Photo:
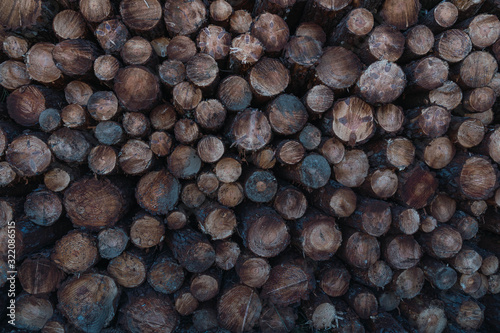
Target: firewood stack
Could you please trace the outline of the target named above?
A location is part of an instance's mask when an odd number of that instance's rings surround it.
[[[338,0],[211,0],[4,0],[0,2],[0,86],[0,304],[1,324],[7,331],[78,332],[311,332],[318,329],[333,332],[494,332],[500,327],[500,172],[500,122],[498,97],[500,93],[500,6],[496,0]],[[17,270],[15,328],[7,324],[7,271]],[[15,267],[8,266],[8,239],[15,239]],[[12,220],[15,224],[15,238],[10,236]]]

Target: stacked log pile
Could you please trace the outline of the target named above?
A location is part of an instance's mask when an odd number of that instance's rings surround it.
[[[498,115],[500,90],[500,6],[496,0],[438,2],[433,0],[282,0],[24,0],[4,0],[0,2],[0,86],[0,294],[8,295],[7,271],[17,271],[15,328],[7,323],[7,297],[0,297],[1,325],[9,332],[308,332],[319,330],[334,332],[492,332],[498,330],[500,314],[500,124]],[[8,247],[15,242],[15,259]]]

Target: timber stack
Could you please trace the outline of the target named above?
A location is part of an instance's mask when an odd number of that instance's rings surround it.
[[[0,6],[0,325],[8,332],[270,332],[274,333],[326,331],[331,332],[494,332],[500,326],[500,71],[500,8],[498,0],[189,0],[2,0]],[[6,294],[15,302],[15,322],[8,315]],[[11,271],[17,271],[15,296],[9,293]]]

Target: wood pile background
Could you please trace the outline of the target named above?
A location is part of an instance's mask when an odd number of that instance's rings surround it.
[[[0,313],[4,332],[315,332],[496,332],[500,326],[500,191],[499,187],[500,139],[500,72],[500,1],[494,0],[265,0],[1,0],[0,5],[0,86]],[[9,238],[16,241],[16,328],[7,324]]]

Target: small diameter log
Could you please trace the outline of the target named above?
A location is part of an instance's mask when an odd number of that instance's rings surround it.
[[[446,327],[447,321],[443,305],[441,301],[425,299],[421,296],[410,300],[403,300],[400,304],[400,308],[404,317],[407,318],[411,325],[416,328],[420,332],[443,332]]]
[[[297,220],[293,228],[293,235],[297,238],[297,242],[304,253],[312,259],[318,261],[323,260],[327,260],[336,253],[342,242],[342,236],[334,218],[327,215],[324,215],[316,211],[310,210],[301,219]]]
[[[298,183],[309,189],[317,189],[326,185],[330,179],[331,173],[331,168],[326,159],[321,155],[313,153],[308,155],[300,162],[294,165],[283,167],[283,176],[287,179]]]
[[[256,151],[265,146],[270,141],[272,132],[271,127],[267,118],[262,112],[255,109],[248,109],[240,113],[234,118],[231,128],[231,135],[233,139],[233,145],[241,149],[248,151]]]
[[[198,307],[200,303],[194,297],[189,290],[189,286],[186,285],[183,287],[174,294],[174,299],[175,309],[180,315],[185,316],[192,314]]]
[[[158,25],[162,17],[162,7],[159,1],[155,0],[144,2],[145,1],[129,0],[125,0],[120,3],[120,14],[123,21],[130,29],[141,32],[155,29]]]
[[[249,159],[252,164],[259,168],[266,169],[264,170],[271,169],[275,166],[277,160],[275,154],[275,150],[270,147],[261,150],[253,153],[250,157]]]
[[[458,289],[466,294],[478,299],[484,296],[488,291],[488,278],[484,275],[477,272],[469,275],[465,274],[461,275],[459,281],[457,285]]]
[[[211,56],[211,57],[217,61],[225,59],[228,55],[230,51],[231,43],[231,35],[227,32],[222,27],[215,25],[210,25],[201,30],[197,37],[197,45],[201,52]],[[221,0],[213,2],[211,6],[217,2],[223,2],[230,6],[227,2]]]
[[[154,214],[165,214],[174,208],[178,201],[181,187],[177,179],[165,170],[161,170],[148,173],[140,179],[136,187],[136,199],[139,205],[146,210]]]
[[[301,267],[292,263],[277,265],[272,268],[269,278],[262,288],[261,295],[262,299],[267,299],[268,301],[276,306],[286,306],[308,298],[310,293],[314,287],[314,282],[310,280],[312,277]]]
[[[476,51],[471,53],[452,70],[457,73],[459,78],[459,84],[469,88],[477,88],[485,86],[491,81],[498,68],[498,64],[490,53],[482,51]]]
[[[361,97],[366,101],[373,104],[381,103],[385,104],[390,103],[397,99],[402,93],[406,85],[406,78],[404,72],[397,64],[384,60],[375,62],[365,69],[358,81],[357,84]]]
[[[345,296],[344,296],[347,302],[361,319],[367,319],[377,314],[378,310],[378,304],[376,296],[367,288],[356,284],[352,284],[349,289]]]
[[[93,93],[92,89],[87,83],[80,81],[72,81],[66,85],[64,89],[64,92],[66,100],[69,104],[76,104],[86,106],[89,99]]]
[[[250,69],[253,65],[257,63],[262,56],[264,52],[264,47],[258,38],[254,36],[249,33],[243,33],[232,40],[231,44],[230,53],[229,64],[230,68],[235,72],[244,73]]]
[[[460,251],[453,257],[446,260],[458,273],[465,274],[472,274],[478,271],[482,264],[482,257],[476,251],[469,247],[464,245]]]
[[[146,279],[146,274],[147,268],[145,262],[138,256],[130,252],[124,252],[116,257],[112,259],[109,263],[107,267],[107,271],[114,280],[120,285],[126,288],[133,288],[137,287],[143,283]]]
[[[148,289],[147,291],[138,295],[131,295],[128,302],[123,309],[123,327],[130,332],[155,332],[159,331],[167,333],[173,332],[179,323],[179,315],[175,310],[170,299],[164,295],[156,293]]]
[[[237,76],[228,76],[220,83],[218,89],[217,96],[220,101],[229,111],[236,112],[242,111],[248,107],[252,99],[252,93],[249,85],[247,81],[241,77]]]
[[[268,305],[263,307],[262,313],[259,320],[259,324],[260,330],[264,333],[287,333],[294,329],[297,316],[295,309],[291,307],[276,308],[275,306],[270,306]]]
[[[319,128],[315,126],[308,123],[304,126],[304,127],[300,132],[298,136],[298,138],[299,142],[303,145],[306,150],[313,150],[317,149],[321,142],[321,132]]]
[[[115,145],[123,142],[124,137],[124,133],[123,129],[119,123],[112,121],[103,121],[99,122],[95,128],[94,133],[95,136],[100,143],[106,145]]]
[[[253,202],[262,203],[271,201],[274,197],[277,191],[278,185],[276,178],[272,172],[267,170],[256,170],[250,172],[246,178],[244,185],[245,196]]]
[[[422,246],[426,253],[433,257],[445,259],[453,257],[459,252],[462,246],[462,238],[459,232],[453,227],[446,225],[439,226],[431,232],[422,234],[417,237],[420,245]]]
[[[113,14],[113,9],[111,4],[109,0],[81,0],[79,4],[80,11],[84,18],[88,21],[92,23],[97,23],[102,21],[108,17]]]
[[[448,63],[434,56],[429,56],[422,59],[412,62],[405,67],[405,70],[409,86],[417,90],[432,90],[438,88],[443,85],[448,78],[448,72],[449,70]]]
[[[370,168],[368,158],[365,152],[361,150],[350,150],[345,153],[344,158],[341,162],[333,166],[333,170],[336,180],[343,185],[349,187],[358,187],[362,185],[366,178],[368,174],[369,166]]]
[[[215,250],[203,234],[190,229],[182,229],[173,231],[167,234],[167,243],[172,251],[174,256],[177,260],[187,271],[196,273],[205,271],[207,269],[215,262]]]
[[[411,0],[407,0],[400,2],[393,0],[385,0],[380,11],[380,15],[387,24],[395,26],[398,30],[405,30],[410,27],[416,24],[418,19],[418,15],[421,7],[419,1]]]
[[[140,66],[129,66],[119,70],[114,80],[114,90],[121,106],[130,111],[139,111],[149,109],[155,104],[160,94],[160,89],[158,79],[148,70],[144,67]]]
[[[150,167],[152,163],[153,155],[152,151],[150,149],[148,144],[140,140],[130,140],[124,145],[123,145],[120,151],[118,160],[120,167],[124,173],[132,175],[138,175],[146,172]]]
[[[166,60],[160,65],[158,69],[158,73],[162,83],[168,88],[172,88],[178,84],[184,81],[186,77],[186,73],[184,64],[178,60]]]
[[[301,218],[305,213],[308,205],[307,200],[305,196],[301,191],[296,188],[292,186],[286,186],[280,188],[274,200],[273,205],[275,209],[284,219],[289,220],[293,220]]]
[[[218,240],[230,237],[234,231],[237,223],[236,218],[232,210],[213,202],[206,202],[195,210],[195,215],[201,230],[206,234],[210,235],[213,240]]]
[[[459,208],[468,214],[469,214],[473,216],[478,217],[484,214],[486,211],[488,207],[486,201],[482,200],[470,200],[468,201],[463,201],[459,203]]]
[[[199,332],[204,332],[212,329],[216,329],[219,327],[217,319],[217,313],[215,305],[213,302],[208,302],[201,305],[197,310],[193,312],[193,327]]]
[[[3,52],[11,59],[18,60],[22,60],[24,55],[28,50],[28,42],[24,38],[13,35],[6,37],[3,41],[2,46]]]
[[[464,98],[463,102],[466,109],[471,112],[484,112],[488,110],[492,107],[495,102],[496,98],[496,93],[492,88],[488,87],[483,87],[479,88],[475,88],[464,93]]]
[[[249,12],[245,10],[237,10],[231,15],[230,20],[230,31],[234,34],[243,34],[249,32],[252,24],[253,23],[253,19]]]
[[[200,140],[197,145],[197,151],[200,158],[203,162],[208,163],[214,163],[218,161],[223,156],[224,152],[224,145],[221,139],[215,136],[207,135]]]
[[[97,263],[98,259],[98,251],[95,236],[92,235],[83,231],[74,230],[70,232],[57,241],[53,249],[51,256],[51,260],[61,269],[68,274],[81,273],[87,270]]]
[[[453,119],[451,123],[450,129],[449,136],[452,141],[457,144],[464,148],[471,148],[480,144],[484,137],[486,131],[485,127],[481,121],[477,119]]]
[[[422,249],[415,239],[410,235],[398,235],[396,236],[387,237],[383,242],[382,247],[383,257],[392,268],[397,269],[408,269],[417,265],[422,256]]]
[[[453,216],[450,221],[450,225],[456,228],[461,235],[464,240],[468,240],[475,237],[479,229],[479,225],[477,219],[472,217],[461,211],[457,211]]]
[[[385,261],[379,260],[371,266],[366,270],[355,268],[352,269],[353,275],[353,279],[358,282],[366,286],[374,288],[383,288],[391,282],[393,274],[392,270],[389,266]]]
[[[299,163],[303,158],[306,152],[305,148],[299,141],[293,140],[283,140],[277,145],[275,154],[278,161],[283,164],[291,165]]]
[[[333,259],[326,262],[321,271],[319,283],[319,287],[328,295],[332,297],[338,297],[343,295],[347,292],[351,278],[351,275],[344,265],[337,259]]]
[[[300,37],[292,37],[285,47],[284,56],[287,64],[291,70],[291,77],[290,88],[294,91],[300,91],[304,89],[314,74],[313,67],[318,61],[321,55],[322,51],[320,43],[311,37],[304,36]]]
[[[446,290],[451,288],[457,281],[457,272],[452,268],[440,261],[430,257],[424,256],[418,265],[422,270],[427,280],[435,287],[441,290]]]
[[[23,290],[33,295],[47,294],[55,291],[63,280],[65,276],[63,272],[57,267],[55,263],[50,260],[43,252],[39,254],[36,254],[24,260],[18,270],[18,278]]]
[[[346,261],[350,265],[362,269],[367,269],[377,261],[380,257],[380,245],[376,238],[365,233],[349,229],[344,228],[342,236],[343,241],[339,251],[340,257]]]
[[[139,36],[135,36],[130,39],[125,43],[120,52],[120,55],[123,61],[127,65],[147,65],[153,61],[154,57],[153,49],[149,41]]]
[[[226,183],[222,184],[218,190],[217,195],[217,200],[219,203],[228,207],[234,207],[240,204],[244,200],[245,196],[243,187],[240,183],[234,182],[236,183]]]
[[[62,72],[56,65],[52,56],[55,45],[47,42],[41,42],[32,46],[25,56],[26,68],[31,79],[32,79],[45,84],[50,84],[56,81],[62,77]]]
[[[52,133],[48,140],[48,145],[51,150],[58,159],[68,163],[82,163],[86,160],[91,148],[91,146],[86,137],[82,132],[64,127]]]
[[[302,304],[302,308],[304,311],[312,326],[316,329],[320,330],[325,329],[329,329],[333,327],[338,327],[340,318],[340,313],[337,313],[336,309],[329,297],[325,294],[319,291],[313,294],[310,299],[306,301]]]
[[[207,54],[203,53],[198,53],[189,60],[186,64],[186,73],[187,79],[193,83],[195,87],[200,89],[205,92],[210,92],[214,90],[217,83],[218,83],[219,69],[217,64],[214,58]]]
[[[202,162],[197,153],[195,149],[185,145],[178,145],[170,155],[167,160],[167,165],[168,169],[176,178],[183,179],[191,179],[197,175],[201,167]]]
[[[405,43],[405,36],[392,25],[383,24],[374,28],[371,32],[369,38],[365,42],[360,51],[360,57],[365,63],[370,64],[376,61],[380,61],[385,60],[391,62],[395,62],[403,55]]]
[[[472,44],[470,38],[466,33],[461,30],[457,29],[450,29],[436,36],[436,41],[434,47],[436,55],[446,61],[452,63],[456,63],[461,61],[471,52],[472,48]]]
[[[266,12],[256,17],[251,29],[251,34],[260,40],[267,52],[271,54],[280,52],[285,46],[289,38],[290,33],[288,26],[280,16]]]
[[[257,257],[250,255],[241,255],[238,260],[235,267],[236,271],[241,283],[253,288],[260,288],[268,280],[271,268],[271,267],[266,259]]]
[[[14,90],[24,85],[30,84],[31,80],[26,70],[26,65],[21,62],[8,60],[0,64],[0,85],[9,90]]]
[[[85,37],[86,31],[86,27],[84,17],[78,12],[71,10],[67,9],[60,12],[55,16],[52,23],[52,27],[57,37],[61,39],[77,39]]]
[[[329,35],[333,29],[338,22],[340,15],[344,13],[342,10],[346,8],[352,1],[347,0],[336,2],[331,2],[319,0],[315,0],[311,1],[308,1],[305,6],[304,13],[301,20],[306,22],[311,21],[316,23],[322,27]]]
[[[425,281],[423,271],[418,267],[413,267],[408,269],[404,270],[395,271],[391,282],[388,286],[388,289],[394,292],[398,296],[402,299],[408,298],[409,299],[416,297],[421,291],[424,285]]]
[[[316,77],[319,82],[335,90],[344,89],[353,85],[357,80],[361,74],[362,66],[361,62],[357,56],[352,52],[342,47],[330,47],[325,49],[316,68]]]
[[[120,20],[116,19],[112,19],[101,22],[97,27],[94,32],[97,39],[102,49],[107,53],[112,53],[114,54],[120,52],[126,42],[130,37],[129,32],[126,26]]]
[[[74,225],[80,227],[84,227],[91,230],[101,229],[105,227],[113,226],[123,215],[126,209],[126,204],[125,199],[122,193],[117,187],[107,180],[99,180],[93,178],[81,180],[72,184],[70,188],[65,192],[64,201],[64,206],[69,217]]]
[[[146,249],[156,246],[161,243],[164,239],[165,227],[162,220],[156,217],[142,213],[138,213],[134,218],[130,227],[130,239],[133,244],[139,248]]]
[[[23,177],[32,177],[42,173],[49,167],[52,159],[52,155],[47,144],[35,136],[31,135],[23,135],[13,140],[9,145],[5,153],[5,158],[6,160],[17,174]]]
[[[405,119],[402,108],[393,104],[386,104],[377,108],[375,115],[375,118],[382,130],[389,134],[395,133],[399,132],[403,125]]]
[[[304,104],[309,112],[313,114],[322,114],[326,112],[333,104],[334,98],[334,94],[331,89],[324,85],[320,84],[321,85],[316,85],[310,89],[309,89],[303,99]]]
[[[5,162],[0,162],[0,187],[4,187],[9,185],[13,185],[18,178],[16,173],[9,163],[4,161]]]
[[[226,110],[219,100],[213,99],[212,99],[199,103],[195,110],[194,114],[196,123],[205,130],[210,131],[214,131],[222,127],[226,118]]]
[[[16,311],[15,327],[21,330],[37,331],[41,330],[52,316],[54,311],[52,304],[48,299],[24,293],[15,298]]]
[[[106,259],[111,259],[115,258],[121,254],[125,249],[129,241],[129,237],[124,229],[120,227],[116,227],[112,228],[108,228],[101,230],[97,236],[97,245],[99,252],[100,257]]]
[[[178,209],[173,211],[167,214],[167,216],[164,221],[168,229],[175,230],[181,229],[187,225],[189,221],[188,220],[188,216],[184,209],[180,208]]]
[[[439,173],[443,180],[443,184],[448,188],[457,196],[464,196],[469,199],[477,200],[486,199],[492,196],[494,190],[498,187],[497,174],[497,170],[486,157],[478,156],[457,155],[453,160],[446,168],[442,169]]]
[[[382,311],[386,311],[388,312],[394,310],[399,306],[401,298],[395,294],[395,293],[391,291],[386,290],[384,291],[379,291],[377,294],[379,305],[379,310]]]
[[[119,109],[118,106],[118,100],[116,96],[113,92],[109,91],[98,91],[91,95],[87,102],[87,109],[89,113],[95,120],[100,121],[105,121],[109,120],[118,114]]]
[[[233,13],[233,9],[231,4],[223,0],[218,0],[211,3],[209,8],[210,16],[211,20],[215,23],[221,26],[227,26],[228,22],[230,18]]]
[[[61,118],[63,126],[70,128],[86,128],[90,119],[86,110],[82,106],[75,104],[70,104],[61,110]]]
[[[411,208],[420,209],[426,206],[428,202],[434,194],[438,186],[438,183],[433,174],[421,163],[409,170],[401,173],[398,178],[398,190],[397,195],[400,201]]]
[[[123,116],[122,121],[122,125],[125,131],[129,136],[136,137],[144,137],[148,135],[150,128],[150,122],[148,118],[145,114],[138,112],[126,112]]]
[[[435,7],[428,11],[424,18],[422,23],[430,29],[435,33],[442,31],[451,27],[454,25],[458,17],[458,9],[453,3],[449,2],[443,2],[436,5]]]
[[[423,154],[418,153],[422,156],[425,164],[434,169],[441,169],[447,166],[452,160],[455,155],[456,148],[455,147],[448,137],[444,136],[445,137],[439,137],[432,140],[425,146],[423,150]]]
[[[215,268],[209,270],[202,273],[197,274],[192,278],[190,286],[190,291],[195,298],[200,302],[204,302],[209,300],[215,297],[219,292],[221,284],[221,280],[222,276],[220,271]]]
[[[177,111],[182,115],[191,110],[195,109],[201,101],[202,97],[202,91],[198,88],[197,88],[192,84],[188,82],[184,81],[176,85],[173,90],[173,103]]]
[[[182,285],[184,281],[184,272],[181,266],[175,262],[176,261],[166,255],[163,255],[158,258],[154,262],[148,272],[147,278],[150,285],[158,292],[166,294],[171,294],[178,290]]]
[[[332,128],[333,132],[338,138],[352,146],[365,142],[374,134],[375,128],[373,118],[373,108],[358,97],[350,97],[336,102],[333,109],[333,119]]]
[[[248,81],[255,98],[260,102],[264,102],[281,93],[286,89],[289,84],[290,78],[289,70],[278,60],[271,58],[264,58],[259,61],[256,64],[249,72],[249,76]]]
[[[257,255],[266,258],[275,256],[284,250],[288,245],[290,241],[290,235],[287,226],[284,221],[278,213],[269,207],[261,206],[263,207],[245,207],[240,215],[239,231],[242,238],[244,246]]]
[[[150,137],[149,145],[152,152],[157,156],[162,157],[167,156],[171,152],[173,145],[173,140],[171,136],[167,133],[162,131],[157,131],[152,133]]]
[[[79,39],[73,40],[66,40],[59,43],[53,48],[52,53],[53,59],[57,68],[60,69],[63,74],[70,76],[81,76],[86,74],[93,68],[93,63],[97,57],[99,52],[97,45],[87,40]]]
[[[324,137],[322,141],[318,148],[320,153],[327,159],[330,164],[336,164],[342,161],[344,157],[345,153],[345,148],[342,142],[335,138],[328,138]]]
[[[317,24],[313,22],[302,22],[297,28],[295,31],[295,36],[299,37],[304,36],[308,36],[314,39],[319,42],[322,47],[325,44],[326,40],[326,35],[322,28]]]
[[[172,35],[189,35],[195,33],[203,24],[206,20],[207,12],[205,4],[201,1],[197,0],[191,3],[185,3],[179,0],[170,0],[165,2],[164,9],[164,18],[167,30]],[[188,12],[190,13],[189,20],[186,20],[184,13]]]
[[[88,159],[88,165],[91,170],[96,174],[101,175],[107,175],[113,173],[117,168],[117,161],[118,159],[116,151],[112,147],[104,145],[100,145],[95,147],[90,151]]]
[[[174,130],[175,139],[181,143],[187,145],[196,142],[199,138],[201,136],[200,129],[194,121],[190,119],[181,119],[175,123]]]
[[[225,157],[217,162],[215,169],[215,174],[217,178],[220,182],[227,183],[236,182],[241,175],[242,171],[242,167],[241,163],[237,160],[233,158],[229,157]]]
[[[297,97],[293,95],[282,94],[268,104],[266,109],[271,127],[277,134],[284,135],[289,135],[297,133],[303,128],[307,121],[308,117],[307,110]]]
[[[24,204],[24,212],[27,219],[36,224],[43,226],[48,226],[54,224],[58,220],[62,213],[62,200],[53,192],[43,189],[38,189],[28,195]]]
[[[392,197],[396,193],[398,186],[398,179],[395,171],[391,169],[387,168],[381,168],[370,172],[361,186],[362,191],[372,197],[379,199],[386,199]],[[405,223],[410,223],[410,226],[414,224],[409,221],[405,221]],[[408,226],[408,231],[412,230],[412,227]]]
[[[183,63],[187,62],[191,57],[195,55],[197,51],[196,46],[193,40],[188,37],[184,36],[176,36],[172,38],[167,48],[167,55],[169,60],[174,61],[179,61]]]
[[[240,255],[240,249],[239,245],[235,242],[227,240],[223,240],[225,241],[220,241],[215,243],[215,253],[216,255],[215,260],[215,264],[221,269],[226,271],[230,270],[235,266]]]
[[[450,220],[455,213],[456,209],[456,201],[454,200],[444,193],[438,193],[431,203],[429,208],[430,210],[430,214],[439,222],[446,222]]]
[[[252,329],[257,323],[262,311],[262,305],[259,296],[255,290],[247,286],[241,285],[237,285],[222,293],[217,305],[217,315],[219,324],[224,328],[234,332],[241,333]]]
[[[390,205],[383,201],[376,200],[365,198],[359,198],[359,199],[356,205],[356,211],[346,219],[344,221],[345,224],[360,231],[364,232],[372,236],[379,237],[386,233],[390,229],[392,218]]]
[[[419,58],[429,53],[434,45],[435,40],[434,35],[430,28],[425,25],[417,25],[407,31],[406,36],[406,40],[405,44],[406,48],[402,58],[408,60],[412,59]]]
[[[372,30],[374,23],[374,19],[372,13],[368,10],[364,8],[357,8],[350,11],[342,20],[332,34],[328,42],[332,45],[341,45],[346,44],[355,45],[360,42],[361,38],[367,35]]]
[[[215,173],[209,172],[201,172],[197,178],[197,185],[200,191],[207,195],[214,194],[212,193],[216,192],[219,187],[219,180],[216,175]]]

